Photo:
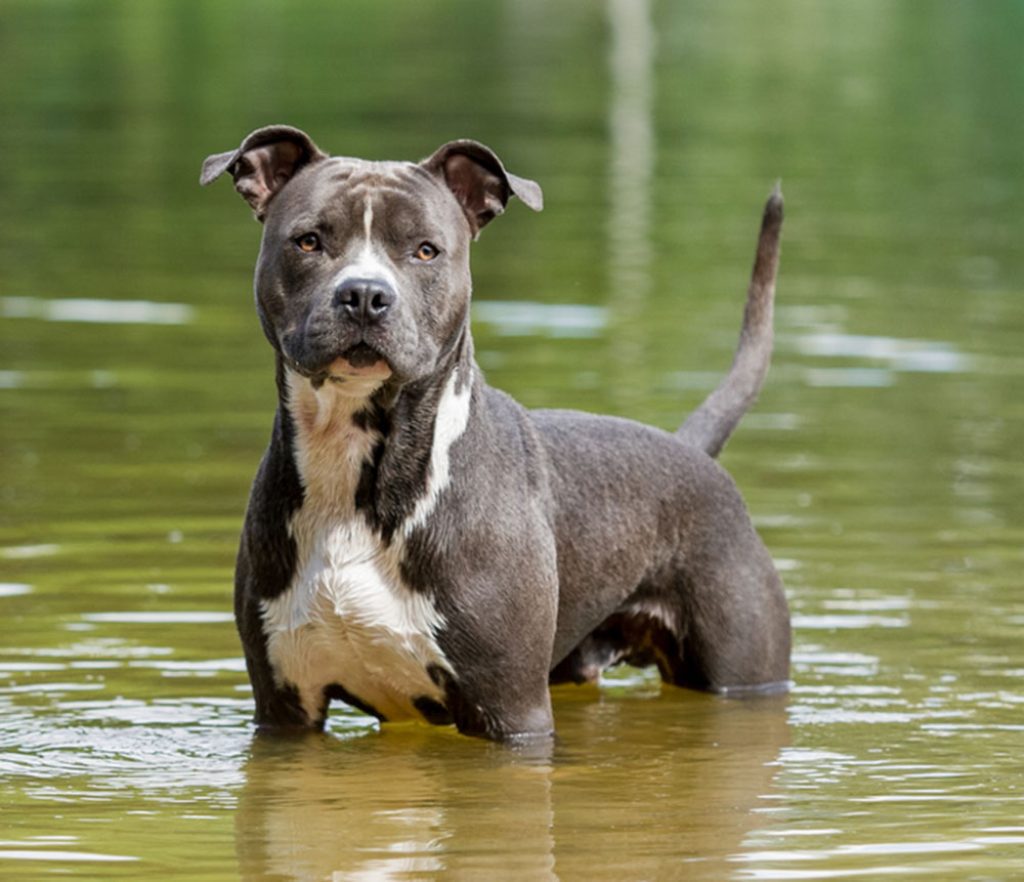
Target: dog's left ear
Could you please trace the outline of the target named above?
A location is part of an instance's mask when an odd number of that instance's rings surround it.
[[[485,146],[472,140],[458,140],[446,143],[420,164],[427,170],[442,177],[462,207],[475,236],[491,220],[503,212],[511,196],[515,195],[534,211],[543,209],[543,196],[540,186],[533,181],[508,173],[495,153]]]

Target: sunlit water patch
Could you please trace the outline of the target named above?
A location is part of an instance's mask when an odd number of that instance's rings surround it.
[[[42,299],[38,297],[0,297],[0,317],[8,319],[33,319],[55,322],[77,322],[111,324],[135,324],[178,325],[187,324],[194,320],[195,310],[191,305],[180,303],[161,303],[138,300],[106,300],[87,298]]]
[[[581,304],[557,304],[522,301],[478,301],[473,304],[473,316],[476,321],[491,327],[496,334],[505,336],[592,337],[597,335],[607,326],[608,314],[606,308]]]
[[[792,336],[783,336],[779,342],[802,355],[832,358],[860,358],[885,362],[891,371],[902,372],[951,373],[970,371],[974,365],[973,359],[958,350],[953,344],[945,342],[900,339],[894,338],[823,331]]]

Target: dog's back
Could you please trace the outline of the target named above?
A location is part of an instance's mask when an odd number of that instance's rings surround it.
[[[761,690],[783,687],[787,681],[790,645],[788,610],[780,581],[731,479],[713,461],[757,397],[769,367],[773,336],[772,319],[783,210],[782,193],[777,186],[766,203],[738,347],[730,370],[716,388],[673,435],[632,421],[563,411],[537,411],[532,415],[545,444],[557,501],[559,577],[559,621],[552,681],[594,681],[604,668],[621,661],[657,665],[667,682],[723,691],[756,684]]]

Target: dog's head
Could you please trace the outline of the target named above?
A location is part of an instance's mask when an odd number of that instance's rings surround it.
[[[205,186],[227,171],[264,226],[255,282],[258,311],[266,335],[289,367],[314,381],[390,378],[402,383],[428,376],[459,339],[467,320],[470,296],[469,243],[490,220],[502,213],[513,194],[537,211],[543,206],[538,184],[509,174],[493,151],[469,139],[450,142],[419,163],[369,161],[325,155],[303,131],[285,126],[270,126],[251,133],[236,150],[207,157],[200,180]]]

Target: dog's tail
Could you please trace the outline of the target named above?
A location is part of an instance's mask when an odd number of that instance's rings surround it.
[[[780,248],[780,237],[783,218],[783,201],[780,183],[776,185],[765,206],[752,275],[749,287],[740,337],[731,368],[719,385],[686,420],[676,433],[686,443],[699,447],[712,456],[717,456],[745,413],[755,402],[769,367],[773,340],[773,303]]]

